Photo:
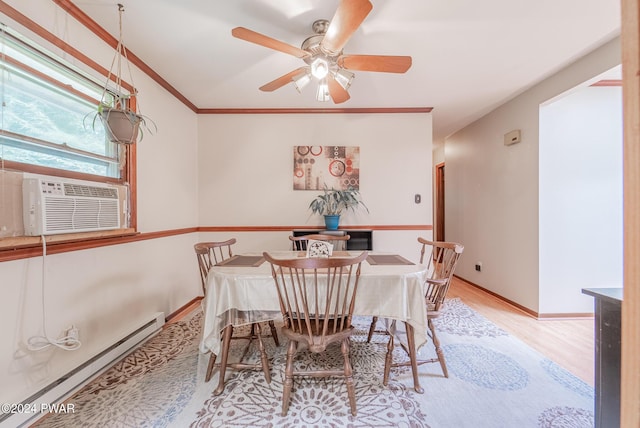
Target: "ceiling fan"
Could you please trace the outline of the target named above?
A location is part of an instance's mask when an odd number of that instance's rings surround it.
[[[271,92],[293,82],[298,92],[315,78],[319,82],[316,97],[317,101],[327,101],[331,99],[337,104],[347,101],[350,97],[348,89],[355,75],[349,70],[394,73],[405,73],[411,66],[413,59],[409,56],[357,55],[343,55],[343,48],[353,34],[359,27],[373,7],[369,0],[341,0],[339,5],[331,21],[318,20],[313,23],[312,28],[315,34],[306,39],[299,48],[243,27],[236,27],[231,31],[234,37],[301,58],[307,65],[294,70],[260,87],[262,91]]]

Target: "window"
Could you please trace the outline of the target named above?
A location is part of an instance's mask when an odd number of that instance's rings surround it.
[[[79,250],[128,241],[136,232],[135,164],[136,146],[125,146],[109,142],[99,118],[92,127],[100,100],[108,102],[120,92],[115,85],[104,91],[106,71],[91,59],[0,1],[0,13],[11,12],[19,23],[63,51],[64,55],[57,55],[43,48],[0,22],[0,262],[34,256],[41,248],[40,237],[24,236],[22,186],[23,173],[30,173],[121,185],[127,210],[121,223],[122,229],[92,233],[62,234],[51,240],[49,248],[51,253]],[[116,86],[124,91],[123,96],[136,92],[128,82],[121,82]],[[90,72],[102,77],[95,78],[80,69],[81,66]],[[135,109],[135,97],[130,97],[131,107]]]
[[[0,97],[2,101],[0,116],[0,158],[4,161],[15,162],[24,166],[18,169],[29,170],[29,166],[38,166],[120,180],[124,180],[125,162],[119,158],[126,158],[125,150],[107,139],[99,118],[95,119],[95,112],[104,92],[102,84],[4,26],[0,31],[1,50],[0,55]]]

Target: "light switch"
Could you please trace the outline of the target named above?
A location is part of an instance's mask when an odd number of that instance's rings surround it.
[[[420,204],[421,202],[421,196],[420,194],[416,194],[414,198],[416,204]]]

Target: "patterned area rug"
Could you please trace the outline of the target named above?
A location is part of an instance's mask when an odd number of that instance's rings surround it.
[[[198,352],[202,315],[198,310],[187,320],[172,324],[67,401],[75,405],[75,413],[51,415],[39,422],[38,427],[369,427],[549,427],[580,428],[593,426],[594,389],[500,329],[457,299],[447,301],[444,313],[436,325],[447,360],[450,376],[444,379],[438,363],[420,366],[420,381],[425,390],[424,394],[415,394],[409,367],[392,370],[389,386],[381,385],[387,339],[384,335],[376,335],[370,344],[365,342],[370,319],[358,318],[351,348],[358,413],[354,418],[350,413],[343,379],[296,379],[288,415],[280,416],[286,343],[276,348],[270,338],[266,343],[271,360],[272,382],[267,384],[261,371],[228,371],[225,392],[219,396],[211,394],[217,384],[217,372],[209,382],[203,382],[209,356]],[[318,357],[302,351],[296,364],[308,367],[341,367],[342,358],[337,346],[333,353]],[[238,358],[243,348],[242,341],[234,341],[231,358]],[[433,346],[429,343],[420,350],[424,357],[430,357]],[[393,355],[396,361],[408,359],[398,347]]]

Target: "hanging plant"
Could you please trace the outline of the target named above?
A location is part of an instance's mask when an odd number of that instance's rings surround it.
[[[157,126],[151,119],[139,113],[139,104],[135,104],[138,111],[131,109],[131,98],[136,97],[137,93],[126,94],[122,86],[122,64],[124,59],[129,70],[130,81],[135,88],[126,49],[123,42],[122,19],[124,8],[123,4],[118,4],[119,20],[119,38],[114,57],[107,78],[97,112],[87,114],[84,121],[86,126],[88,118],[93,115],[91,125],[94,130],[97,121],[100,120],[110,141],[121,144],[134,144],[140,136],[141,141],[144,135],[143,129],[152,134],[157,131]],[[114,96],[107,90],[113,74],[115,77],[116,87]],[[117,67],[117,73],[112,72]]]
[[[98,106],[97,112],[88,114],[85,118],[85,127],[88,117],[93,116],[91,125],[94,130],[98,120],[102,123],[109,140],[115,143],[128,144],[132,144],[139,140],[141,141],[144,135],[143,129],[152,134],[157,131],[157,126],[151,119],[128,108],[128,96],[119,96],[117,102],[109,103],[101,102]]]

